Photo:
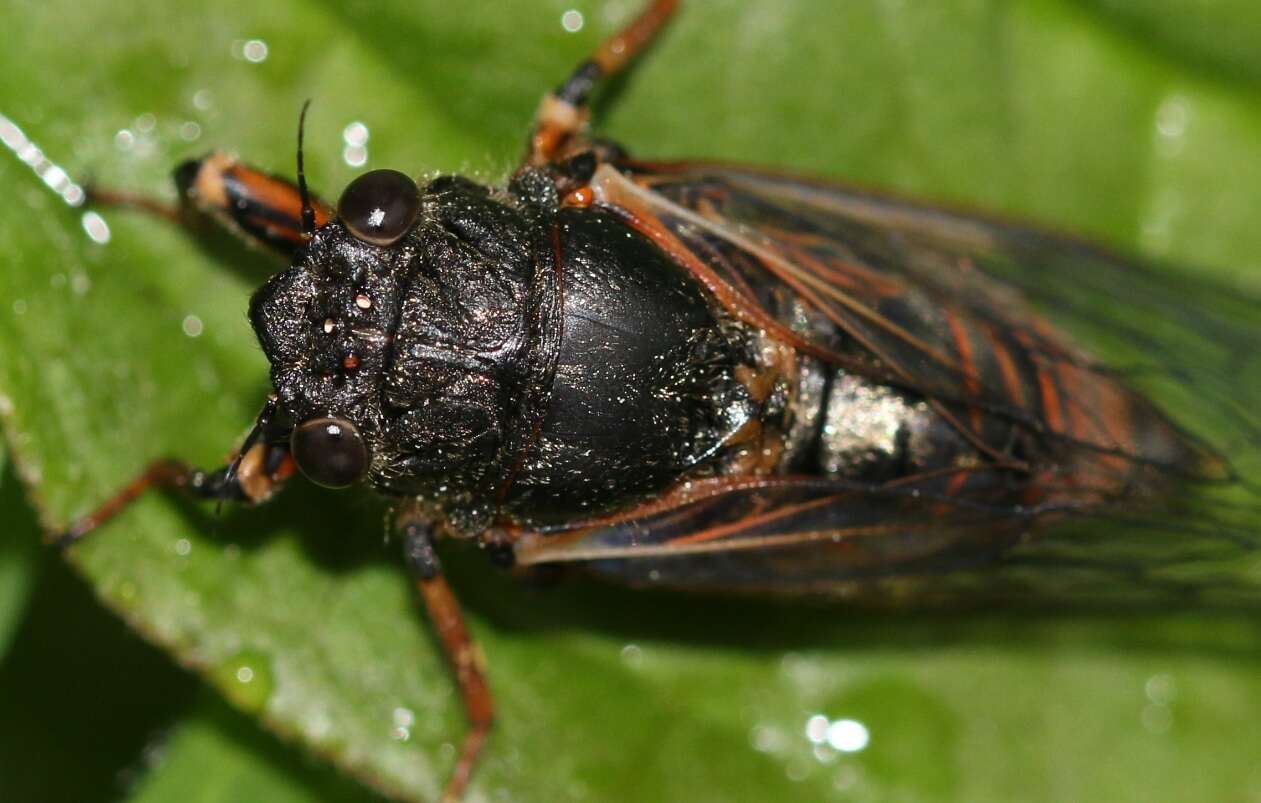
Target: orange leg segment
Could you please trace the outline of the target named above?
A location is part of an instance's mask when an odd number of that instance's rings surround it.
[[[201,158],[184,162],[173,173],[180,200],[173,204],[141,194],[90,186],[87,195],[89,205],[135,209],[178,225],[195,229],[203,228],[206,221],[234,233],[247,242],[287,259],[306,242],[299,186],[287,179],[266,173],[242,163],[225,153],[215,151]],[[317,197],[312,197],[313,227],[321,227],[336,215],[331,206]]]
[[[592,91],[597,83],[621,71],[656,38],[677,8],[678,0],[654,0],[629,24],[602,43],[588,60],[581,63],[560,87],[544,97],[538,110],[525,161],[527,165],[540,166],[555,160],[564,153],[589,120],[588,102]]]
[[[178,489],[198,498],[259,504],[270,498],[295,471],[295,465],[287,447],[270,444],[255,444],[250,446],[240,458],[229,465],[213,471],[206,471],[174,459],[158,459],[91,512],[77,519],[66,530],[49,539],[53,545],[64,547],[77,542],[122,512],[148,491],[167,488]]]
[[[462,798],[494,720],[494,701],[485,675],[483,658],[472,639],[465,624],[458,601],[442,573],[429,530],[423,522],[410,521],[402,525],[406,561],[427,610],[432,626],[446,656],[457,684],[463,707],[470,726],[443,794],[442,803],[457,803]]]

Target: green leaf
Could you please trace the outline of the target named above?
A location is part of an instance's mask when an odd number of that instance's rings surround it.
[[[473,799],[560,800],[904,799],[967,800],[1219,800],[1255,798],[1261,636],[1248,616],[872,618],[842,611],[640,594],[575,582],[544,592],[519,586],[453,547],[451,576],[489,661],[501,716],[474,784]],[[1261,106],[1255,50],[1240,46],[1216,50],[1192,27],[1203,19],[1230,38],[1260,28],[1261,10],[1251,1],[1179,3],[1179,18],[1066,0],[742,4],[693,2],[600,116],[601,129],[644,156],[699,156],[764,163],[992,208],[1190,264],[1243,287],[1260,284]],[[142,4],[18,0],[6,17],[17,29],[0,55],[0,109],[71,173],[170,198],[166,174],[181,157],[230,146],[264,169],[291,172],[297,108],[312,96],[307,159],[313,183],[331,197],[357,171],[342,160],[341,130],[354,120],[369,126],[369,165],[499,178],[515,163],[536,100],[629,11],[630,3],[505,2],[479,8],[432,2]],[[307,746],[373,786],[412,800],[436,799],[464,727],[454,692],[392,551],[382,548],[380,507],[354,497],[295,487],[266,509],[228,512],[215,529],[208,510],[160,496],[147,498],[73,553],[103,601],[273,731]],[[10,201],[0,228],[0,399],[7,442],[45,525],[55,527],[85,511],[160,454],[216,465],[241,435],[267,392],[266,368],[242,312],[269,264],[240,248],[204,246],[159,221],[110,211],[111,242],[99,247],[24,165],[0,152],[0,184]],[[862,722],[871,742],[857,753],[816,750],[804,734],[813,715]],[[584,12],[584,29],[569,35],[558,21],[571,4]],[[153,782],[196,787],[195,765]],[[266,42],[266,60],[244,59],[245,41]]]
[[[176,800],[186,803],[245,803],[250,800],[272,803],[367,803],[381,799],[311,760],[301,761],[220,701],[207,696],[203,698],[160,748],[153,761],[154,770],[141,779],[127,799],[128,803],[165,803]]]
[[[21,497],[21,490],[5,460],[5,452],[0,447],[0,516],[5,521],[4,534],[0,539],[0,657],[3,657],[24,612],[34,578],[38,556],[38,530]]]
[[[93,599],[90,589],[53,551],[45,551],[33,574],[39,579],[0,668],[0,795],[6,800],[86,803],[95,800],[112,800],[134,774],[144,751],[187,705],[197,685],[195,679],[173,666],[165,654],[145,643]],[[30,516],[24,533],[29,548],[38,553]]]

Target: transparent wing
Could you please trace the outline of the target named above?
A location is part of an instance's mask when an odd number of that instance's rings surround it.
[[[816,341],[808,345],[870,378],[920,392],[976,436],[982,451],[997,452],[1000,447],[978,422],[1001,417],[1098,451],[1151,459],[1155,450],[1141,443],[1141,429],[1119,423],[1134,414],[1150,420],[1160,415],[1146,400],[1157,399],[1164,413],[1194,405],[1201,417],[1225,425],[1212,441],[1221,446],[1243,438],[1255,454],[1261,435],[1261,366],[1251,356],[1261,344],[1261,307],[1256,300],[1125,259],[1081,242],[1035,230],[835,186],[741,168],[680,163],[634,166],[629,201],[683,244],[738,294],[738,303],[769,310],[776,294],[789,293],[828,317],[849,338],[838,343]],[[1191,475],[1223,475],[1211,448],[1185,437],[1195,455],[1171,455],[1166,462]],[[1191,431],[1213,435],[1211,428],[1175,415],[1172,421]]]
[[[609,518],[526,535],[516,543],[521,564],[573,562],[625,582],[736,590],[844,594],[890,599],[944,596],[1037,598],[1252,594],[1260,508],[1246,479],[1261,470],[1261,307],[1238,293],[1116,256],[1098,247],[1037,230],[813,181],[722,165],[629,163],[604,179],[603,200],[668,250],[729,307],[808,352],[873,379],[921,393],[975,438],[982,455],[1001,450],[985,423],[1004,419],[1061,442],[1061,450],[1124,474],[1140,468],[1176,479],[1168,497],[1121,504],[1058,502],[1025,506],[1011,503],[1012,472],[984,462],[970,470],[872,486],[814,477],[730,478],[690,483],[664,498]],[[847,337],[818,339],[790,328],[782,313],[784,296],[798,299],[823,314]],[[1185,447],[1162,453],[1148,442],[1156,427]]]

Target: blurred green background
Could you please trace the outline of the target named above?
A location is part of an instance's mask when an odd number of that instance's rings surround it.
[[[2,801],[372,801],[371,786],[409,799],[434,800],[464,728],[453,692],[370,500],[295,487],[267,509],[226,512],[215,533],[207,510],[171,499],[149,498],[65,562],[37,545],[39,524],[64,524],[160,453],[216,464],[249,424],[266,389],[265,363],[244,320],[245,298],[272,266],[234,245],[211,246],[134,215],[107,213],[113,239],[102,247],[11,153],[1,153],[0,404],[6,444],[0,496],[0,796]],[[1261,633],[1254,615],[1186,611],[1040,615],[1005,613],[874,617],[834,608],[696,600],[572,583],[547,591],[521,587],[457,549],[447,551],[454,581],[487,654],[502,713],[471,800],[1254,801],[1261,799]],[[1002,211],[1189,266],[1216,280],[1256,292],[1261,283],[1261,9],[1251,0],[975,0],[746,3],[694,0],[630,80],[616,85],[598,119],[601,129],[643,156],[700,156],[770,164]],[[366,166],[500,178],[514,163],[538,96],[635,7],[631,2],[422,2],[138,4],[9,1],[0,51],[0,109],[70,173],[170,197],[167,172],[180,158],[224,146],[273,171],[291,172],[297,107],[313,97],[307,156],[313,183],[331,198],[359,168],[347,127],[367,126]],[[807,732],[832,721],[837,742],[859,750],[816,746]],[[561,24],[567,10],[582,14],[578,31]]]

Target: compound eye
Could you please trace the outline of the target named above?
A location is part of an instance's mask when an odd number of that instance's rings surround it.
[[[388,169],[380,169],[368,172],[354,179],[345,189],[338,203],[339,217],[348,230],[357,238],[372,245],[389,246],[402,238],[410,229],[419,215],[421,202],[419,189],[413,180],[401,172]]]
[[[349,486],[361,479],[368,471],[370,460],[369,450],[354,425],[347,420],[326,417],[307,421],[294,429],[291,436],[290,449],[297,466],[308,479],[320,486],[337,489]]]

